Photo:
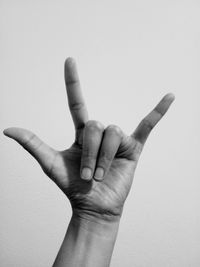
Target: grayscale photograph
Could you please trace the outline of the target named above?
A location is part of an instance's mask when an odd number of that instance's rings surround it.
[[[0,267],[200,267],[200,166],[199,162],[200,140],[200,103],[200,2],[196,0],[153,1],[141,0],[76,1],[64,0],[26,0],[1,0],[0,5],[0,103],[0,117],[1,123],[0,146],[1,175],[0,184]]]

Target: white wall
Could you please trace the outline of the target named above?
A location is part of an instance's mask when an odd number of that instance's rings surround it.
[[[112,260],[112,267],[190,267],[200,267],[200,232],[199,228],[200,218],[199,206],[200,200],[200,171],[199,156],[200,144],[199,140],[200,132],[199,120],[200,58],[199,48],[200,44],[200,2],[189,0],[185,1],[127,0],[44,1],[0,0],[0,7],[0,89],[1,93],[0,104],[1,133],[6,127],[15,126],[27,128],[32,130],[48,143],[58,149],[64,149],[71,145],[74,137],[74,131],[67,105],[63,74],[64,59],[72,55],[77,61],[81,80],[91,119],[99,120],[106,125],[113,123],[118,125],[127,133],[131,133],[140,121],[154,106],[165,93],[172,92],[177,96],[171,109],[152,133],[147,143],[137,169],[132,188],[127,200]],[[12,267],[43,267],[50,266],[54,260],[63,238],[71,215],[70,205],[63,193],[44,175],[36,161],[16,143],[0,134],[1,175],[0,184],[0,208],[1,212],[0,227],[0,266]]]

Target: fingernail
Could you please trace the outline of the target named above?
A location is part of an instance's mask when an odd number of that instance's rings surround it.
[[[85,166],[82,170],[81,174],[81,178],[87,180],[89,180],[91,178],[92,172],[90,168],[86,167]]]
[[[96,170],[94,177],[95,179],[100,180],[103,178],[104,174],[104,169],[102,167],[98,167]]]

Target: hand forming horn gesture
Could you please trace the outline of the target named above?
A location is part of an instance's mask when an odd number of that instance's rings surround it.
[[[115,220],[121,216],[124,203],[129,192],[133,179],[135,169],[141,152],[150,132],[167,111],[174,99],[172,94],[166,94],[157,105],[140,123],[134,132],[127,136],[118,126],[110,125],[105,128],[101,122],[88,119],[88,114],[85,102],[83,98],[75,62],[73,58],[68,58],[65,63],[65,80],[69,107],[75,127],[75,140],[71,147],[62,151],[58,151],[46,144],[30,131],[25,129],[12,127],[3,131],[5,135],[15,140],[25,148],[38,162],[44,171],[58,186],[63,191],[70,201],[72,207],[73,213],[80,217],[91,219]]]

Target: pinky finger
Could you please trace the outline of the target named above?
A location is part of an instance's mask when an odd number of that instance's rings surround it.
[[[165,95],[152,111],[142,120],[132,135],[134,138],[142,144],[144,144],[151,131],[164,115],[167,111],[172,103],[174,101],[175,97],[173,94],[169,93],[170,94]]]

